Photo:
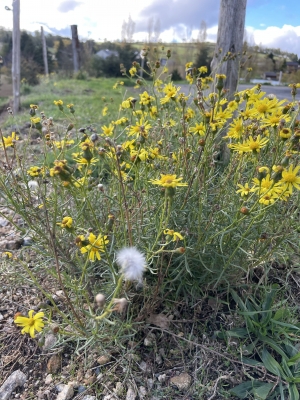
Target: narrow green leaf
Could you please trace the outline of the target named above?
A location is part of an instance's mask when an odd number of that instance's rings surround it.
[[[289,394],[289,400],[299,400],[299,393],[295,384],[290,384],[288,388]]]
[[[268,351],[264,348],[262,352],[262,356],[261,357],[265,367],[267,370],[276,375],[283,378],[287,378],[286,377],[281,367],[278,362],[274,359]]]
[[[299,352],[288,360],[287,361],[287,365],[290,366],[291,366],[299,362],[300,358],[300,352]]]
[[[259,398],[259,399],[264,400],[268,398],[268,395],[272,388],[273,388],[274,384],[270,383],[261,383],[261,386],[256,388],[253,388],[253,394]]]
[[[249,395],[252,391],[252,381],[247,381],[242,383],[230,390],[230,394],[232,394],[236,396],[241,399],[244,399],[249,398]]]

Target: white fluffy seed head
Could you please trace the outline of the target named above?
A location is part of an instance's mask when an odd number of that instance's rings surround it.
[[[144,255],[134,247],[127,247],[129,248],[124,248],[117,252],[116,261],[120,268],[121,272],[124,276],[126,280],[131,281],[137,281],[142,282],[142,277],[146,267],[146,260]]]

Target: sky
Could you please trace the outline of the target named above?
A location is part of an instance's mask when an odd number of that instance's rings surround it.
[[[135,22],[134,41],[147,41],[149,37],[149,26],[152,24],[160,34],[159,38],[164,42],[179,41],[197,39],[201,21],[205,21],[207,28],[207,41],[216,42],[220,0],[62,0],[20,0],[21,15],[20,20],[21,29],[33,32],[43,26],[45,32],[66,36],[70,36],[70,25],[77,25],[80,40],[93,39],[97,41],[121,39],[122,24],[130,18]],[[252,45],[276,48],[296,54],[300,57],[300,0],[247,0],[246,21],[247,41]],[[0,0],[0,26],[12,30],[12,12],[5,10],[5,6],[13,8],[13,0]]]

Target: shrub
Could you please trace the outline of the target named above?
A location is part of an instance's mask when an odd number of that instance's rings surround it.
[[[16,132],[2,134],[2,150],[6,163],[0,178],[0,183],[3,199],[11,210],[21,216],[23,223],[17,226],[11,217],[1,213],[19,229],[25,247],[10,258],[21,275],[26,275],[53,306],[63,336],[67,329],[75,336],[100,338],[104,335],[114,336],[120,322],[117,313],[124,315],[129,305],[132,286],[124,281],[136,281],[149,295],[169,293],[173,296],[184,295],[190,298],[198,297],[203,288],[221,288],[237,285],[259,265],[269,269],[275,261],[289,262],[290,248],[296,246],[298,222],[297,192],[300,188],[299,143],[300,122],[297,118],[299,105],[294,101],[289,103],[266,97],[259,86],[235,94],[234,100],[228,102],[223,91],[225,75],[203,78],[207,68],[194,68],[191,62],[187,64],[187,78],[191,86],[195,85],[198,95],[196,99],[184,93],[170,81],[162,82],[159,64],[152,66],[153,84],[149,85],[138,76],[140,65],[136,63],[129,69],[128,76],[146,86],[135,98],[122,93],[123,82],[117,81],[113,88],[121,91],[119,113],[96,133],[74,104],[65,105],[62,99],[53,101],[67,121],[59,126],[44,111],[37,117],[38,105],[30,105],[31,131],[38,130],[42,137],[39,147],[41,155],[33,156],[26,145],[20,146]],[[48,285],[60,287],[63,306],[56,305]],[[212,81],[217,91],[203,96]],[[294,96],[298,88],[293,85]]]

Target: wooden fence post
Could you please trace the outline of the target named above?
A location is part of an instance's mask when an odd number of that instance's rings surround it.
[[[15,0],[13,3],[13,27],[12,40],[13,44],[12,49],[12,72],[13,94],[13,111],[15,115],[20,109],[20,75],[21,65],[20,60],[21,56],[20,45],[20,0]]]
[[[71,25],[72,39],[72,48],[73,58],[74,72],[78,72],[79,70],[79,43],[78,36],[77,25]]]
[[[44,68],[44,72],[47,77],[49,74],[48,64],[47,51],[46,41],[43,28],[41,25],[41,36],[42,42],[43,54]]]
[[[247,0],[220,0],[220,9],[218,27],[217,42],[214,57],[211,64],[213,76],[216,73],[226,75],[225,88],[229,90],[227,98],[232,99],[233,95],[237,89],[239,74],[239,58],[238,53],[242,54],[244,32],[246,8]],[[229,59],[226,61],[222,61],[224,57]],[[231,56],[228,56],[228,52],[230,52]]]

